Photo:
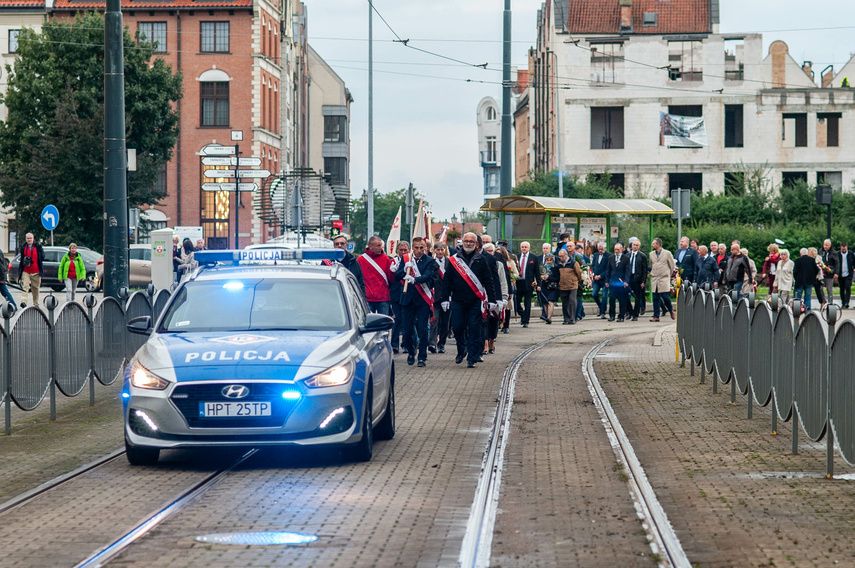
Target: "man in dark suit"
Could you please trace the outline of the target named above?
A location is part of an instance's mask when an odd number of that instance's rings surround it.
[[[540,286],[540,265],[538,257],[530,252],[530,246],[529,242],[525,241],[520,244],[520,277],[517,282],[516,307],[523,327],[528,327],[530,318],[532,294],[537,292]]]
[[[609,259],[609,321],[615,321],[616,309],[615,303],[617,307],[618,322],[624,321],[626,314],[626,299],[628,294],[629,282],[629,257],[625,252],[623,243],[619,242],[615,244],[614,253]]]
[[[630,252],[626,255],[628,258],[628,273],[629,289],[634,297],[633,305],[629,307],[629,298],[627,302],[632,321],[637,321],[643,302],[643,298],[648,270],[647,256],[640,251],[640,241],[636,238],[632,243]]]
[[[602,319],[606,318],[608,295],[608,288],[610,272],[610,260],[611,254],[607,252],[605,242],[599,241],[597,250],[592,257],[591,262],[591,268],[593,273],[592,296],[599,309],[598,317]]]
[[[415,325],[418,338],[418,367],[426,367],[427,349],[429,341],[429,322],[433,305],[432,291],[437,275],[438,266],[436,260],[426,254],[426,244],[424,239],[420,237],[415,237],[412,242],[413,255],[406,262],[399,265],[395,275],[396,279],[401,279],[405,282],[406,290],[402,292],[400,302],[403,314],[403,348],[408,351],[407,363],[412,366],[415,361],[415,349],[412,330]]]
[[[851,288],[853,277],[853,270],[855,270],[855,253],[848,250],[847,243],[841,241],[839,252],[839,260],[838,264],[839,274],[838,278],[840,290],[841,304],[843,308],[848,309],[851,293]]]
[[[680,242],[680,249],[674,254],[677,267],[681,270],[681,279],[685,282],[693,282],[695,277],[696,269],[699,257],[698,251],[689,246],[689,238],[684,236]]]

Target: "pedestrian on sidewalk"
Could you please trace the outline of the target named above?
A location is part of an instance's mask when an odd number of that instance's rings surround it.
[[[610,264],[609,260],[610,254],[606,249],[606,244],[603,240],[597,243],[597,251],[593,256],[591,264],[593,275],[592,296],[598,308],[598,317],[602,319],[606,318],[607,305],[608,299],[609,268]]]
[[[496,294],[498,299],[495,310],[488,312],[485,322],[485,343],[483,349],[486,353],[491,354],[495,353],[495,343],[502,320],[504,312],[504,307],[508,299],[508,286],[507,269],[504,264],[504,259],[495,255],[495,246],[490,242],[484,242],[482,249],[482,254],[494,259],[494,269],[496,273],[496,277],[494,280],[494,287],[497,291]]]
[[[803,247],[800,251],[800,257],[794,263],[793,271],[794,285],[795,287],[794,298],[801,301],[804,295],[805,312],[809,312],[811,308],[811,290],[814,286],[821,272],[814,258],[809,255],[809,249]],[[799,314],[795,314],[797,318]]]
[[[553,269],[549,280],[558,281],[559,294],[562,304],[563,324],[568,325],[575,324],[576,310],[576,299],[577,293],[581,279],[581,270],[577,261],[569,256],[566,249],[560,249],[558,254],[559,258]]]
[[[648,273],[648,260],[646,256],[640,252],[640,240],[635,239],[631,246],[631,251],[629,254],[629,263],[628,276],[629,288],[634,298],[634,302],[629,308],[629,315],[633,321],[637,321],[644,303],[645,285]]]
[[[747,257],[741,252],[740,245],[735,241],[731,246],[731,256],[727,263],[726,274],[726,279],[729,291],[736,291],[741,296],[743,296],[743,288],[747,279],[753,280],[753,275]]]
[[[525,241],[520,244],[520,278],[517,282],[516,299],[516,303],[517,311],[520,316],[520,322],[523,327],[528,327],[530,318],[532,295],[537,292],[540,287],[539,258],[535,255],[530,253],[530,243]]]
[[[823,282],[827,296],[827,300],[830,304],[834,302],[833,287],[834,283],[839,277],[840,254],[832,249],[832,243],[830,239],[825,239],[823,245],[823,249],[820,254],[823,263],[827,268],[823,274]]]
[[[430,338],[428,346],[428,350],[432,353],[445,353],[445,346],[450,330],[450,313],[442,309],[439,294],[442,282],[448,269],[447,246],[444,242],[438,242],[433,245],[434,259],[436,260],[438,269],[437,273],[438,277],[434,289],[434,307],[430,325]]]
[[[450,264],[442,283],[440,295],[442,309],[451,311],[451,324],[457,346],[456,364],[461,363],[466,357],[469,368],[474,368],[479,359],[482,343],[481,330],[483,317],[488,309],[493,308],[496,302],[496,295],[493,286],[493,278],[487,263],[476,249],[477,245],[477,236],[469,231],[463,237],[461,247],[455,255],[449,258]]]
[[[664,249],[660,238],[654,238],[652,245],[653,251],[649,254],[650,268],[651,266],[650,277],[651,289],[653,296],[654,314],[650,321],[655,322],[660,322],[660,307],[664,313],[668,312],[673,320],[675,317],[670,297],[671,281],[671,275],[676,268],[676,264],[671,252]]]
[[[585,316],[583,296],[586,286],[586,280],[588,272],[588,266],[590,263],[590,258],[585,253],[584,246],[578,242],[575,247],[575,260],[579,265],[582,275],[576,295],[577,305],[575,317],[576,321],[581,321]]]
[[[391,316],[390,295],[390,283],[394,277],[394,272],[390,269],[392,261],[384,252],[384,240],[376,235],[369,238],[365,251],[357,260],[362,271],[365,288],[366,298],[370,312]]]
[[[848,309],[851,293],[851,287],[853,279],[853,270],[855,270],[855,253],[848,250],[848,246],[846,242],[840,242],[839,256],[840,260],[839,267],[839,283],[841,302],[843,308]]]
[[[426,241],[421,237],[415,237],[412,242],[412,258],[405,257],[406,262],[398,265],[395,277],[405,282],[400,301],[402,313],[403,348],[408,352],[407,365],[413,365],[416,361],[416,350],[418,358],[418,367],[426,367],[430,325],[430,319],[434,303],[433,292],[437,270],[437,263],[432,257],[426,254]],[[418,336],[418,346],[414,344],[413,339]]]
[[[75,296],[76,289],[80,280],[85,280],[86,274],[84,263],[82,257],[77,250],[78,246],[74,243],[70,243],[68,252],[62,257],[58,272],[58,279],[64,283],[66,292],[66,302],[74,302]]]
[[[499,241],[499,245],[496,252],[500,254],[505,261],[508,271],[508,301],[504,309],[504,319],[501,332],[508,335],[511,316],[511,307],[514,303],[515,281],[519,278],[519,274],[515,258],[510,255],[507,250],[506,245],[500,244],[505,241]]]
[[[545,263],[541,268],[542,277],[541,278],[542,283],[540,295],[542,310],[541,318],[548,324],[552,323],[554,304],[558,301],[559,295],[559,291],[558,276],[553,277],[552,272],[555,265],[555,257],[551,254],[545,255]]]
[[[789,305],[790,297],[794,283],[794,277],[793,273],[794,267],[794,262],[790,259],[790,255],[788,249],[782,249],[779,254],[780,256],[775,274],[775,282],[782,305]]]
[[[32,305],[39,306],[39,290],[44,270],[44,251],[41,244],[36,242],[32,233],[27,233],[25,239],[19,250],[20,260],[18,267],[19,282],[21,283],[22,293],[20,304],[22,308],[27,306],[28,294],[32,293]]]
[[[615,321],[616,310],[615,306],[617,302],[617,322],[623,322],[627,313],[627,300],[629,289],[629,280],[628,276],[629,268],[629,258],[622,242],[617,242],[614,247],[614,255],[609,258],[610,263],[609,270],[610,274],[609,291],[609,321]]]
[[[13,307],[14,310],[17,310],[17,306],[14,300],[12,295],[7,288],[8,274],[7,264],[4,257],[0,263],[0,291],[7,301],[9,301]]]

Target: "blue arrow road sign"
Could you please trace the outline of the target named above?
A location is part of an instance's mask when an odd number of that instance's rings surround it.
[[[44,228],[49,231],[53,231],[57,227],[59,220],[59,213],[57,208],[53,205],[47,205],[41,213],[41,220]]]

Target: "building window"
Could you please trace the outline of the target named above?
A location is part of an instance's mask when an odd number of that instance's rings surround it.
[[[782,146],[786,148],[803,147],[807,147],[807,113],[784,113],[782,116],[783,121],[782,128]]]
[[[13,30],[9,30],[8,37],[8,53],[11,54],[17,53],[18,47],[18,40],[20,32],[18,28]]]
[[[724,189],[725,195],[730,196],[740,196],[745,194],[745,185],[744,181],[745,175],[743,172],[725,172],[724,177],[725,184]]]
[[[205,52],[218,52],[223,53],[229,51],[229,22],[201,22],[201,44],[200,51]]]
[[[600,183],[604,183],[608,180],[608,187],[616,192],[620,198],[625,196],[625,174],[621,173],[609,173],[592,173],[588,175],[588,179]]]
[[[725,80],[732,81],[740,81],[744,80],[744,39],[724,39],[725,53]]]
[[[346,116],[324,116],[324,142],[347,142],[347,137],[346,128],[347,118]]]
[[[324,157],[324,172],[330,176],[330,182],[335,185],[347,185],[347,159],[339,157]]]
[[[831,186],[833,191],[841,191],[843,186],[842,179],[842,172],[839,171],[835,172],[817,172],[817,184],[827,184]]]
[[[497,138],[494,136],[488,136],[486,139],[486,153],[485,162],[492,163],[497,163]]]
[[[164,53],[167,49],[167,35],[166,37],[167,26],[166,22],[140,22],[138,25],[138,38],[140,42],[147,42],[152,44],[155,53]]]
[[[643,15],[643,27],[656,27],[658,24],[658,14],[655,12],[645,12]]]
[[[230,228],[230,192],[224,191],[200,191],[200,223],[203,229],[203,236],[209,249],[225,249],[229,248]],[[230,166],[206,166],[200,162],[201,166],[200,177],[203,183],[230,182],[235,181],[228,178],[209,178],[204,175],[205,170],[218,169],[226,170]]]
[[[591,149],[624,149],[624,111],[623,107],[593,107],[591,110]]]
[[[817,147],[839,147],[839,129],[840,121],[842,117],[842,113],[817,113]]]
[[[702,41],[668,41],[669,53],[668,68],[669,76],[669,80],[686,82],[703,80],[701,48],[702,48]]]
[[[491,121],[495,121],[497,117],[497,113],[495,108],[491,106],[488,106],[486,112],[486,120]]]
[[[725,105],[725,148],[742,148],[744,143],[743,138],[743,105]]]
[[[201,104],[201,126],[227,126],[229,123],[229,82],[200,82]]]
[[[677,116],[692,117],[703,117],[703,105],[669,105],[669,114]]]
[[[590,47],[591,57],[591,80],[595,82],[604,83],[615,83],[620,82],[620,73],[623,69],[624,55],[624,43],[616,42],[614,43],[592,43]]]
[[[166,162],[159,167],[158,176],[156,180],[153,188],[156,193],[162,195],[167,195],[167,167]]]
[[[669,182],[669,190],[686,189],[690,189],[697,194],[702,194],[703,186],[703,174],[699,173],[673,173],[668,174]],[[670,198],[670,190],[668,195]]]
[[[782,185],[787,186],[793,186],[801,182],[807,185],[807,172],[782,172]]]

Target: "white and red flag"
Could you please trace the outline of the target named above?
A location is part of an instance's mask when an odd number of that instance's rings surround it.
[[[386,242],[386,254],[390,256],[394,257],[396,253],[395,248],[400,240],[401,226],[401,208],[400,205],[397,214],[391,228],[389,236]]]

